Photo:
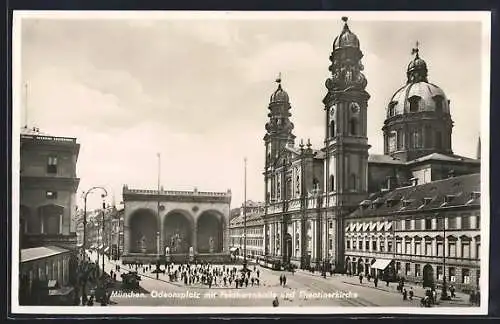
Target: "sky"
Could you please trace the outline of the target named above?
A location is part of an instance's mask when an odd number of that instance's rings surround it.
[[[325,81],[329,76],[328,69],[333,40],[343,30],[342,13],[332,13],[312,19],[272,16],[223,19],[219,16],[193,19],[172,16],[112,19],[44,17],[24,17],[16,36],[20,38],[20,91],[24,82],[28,84],[27,95],[23,93],[19,108],[22,126],[26,119],[29,127],[39,127],[40,131],[56,136],[76,137],[81,146],[76,172],[81,179],[78,194],[97,184],[108,188],[116,203],[121,201],[122,186],[126,184],[131,188],[156,189],[158,174],[157,152],[161,153],[161,186],[170,190],[232,191],[231,209],[242,204],[244,197],[244,157],[247,157],[247,199],[262,201],[264,197],[264,136],[270,95],[276,88],[275,78],[281,71],[283,88],[289,93],[297,140],[310,138],[314,148],[320,148],[324,134],[324,113],[322,100],[326,93]],[[482,104],[481,51],[490,38],[483,35],[480,22],[451,19],[440,21],[423,21],[424,15],[401,21],[386,18],[382,14],[368,19],[351,15],[349,25],[360,41],[370,97],[368,109],[368,138],[372,153],[383,153],[382,127],[389,98],[406,82],[406,67],[412,58],[411,50],[419,41],[420,57],[427,61],[429,81],[441,87],[451,102],[451,111],[454,124],[452,139],[454,153],[475,158],[480,130],[480,113]],[[100,198],[98,194],[88,200],[90,208],[100,206]]]

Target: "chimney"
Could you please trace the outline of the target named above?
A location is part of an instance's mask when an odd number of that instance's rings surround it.
[[[413,186],[417,186],[418,184],[418,178],[414,177],[410,179],[411,185]]]

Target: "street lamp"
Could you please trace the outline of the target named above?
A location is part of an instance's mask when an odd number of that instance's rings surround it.
[[[247,204],[246,192],[247,182],[246,184],[247,178],[247,159],[245,156],[244,161],[244,206],[243,210],[244,218],[244,243],[243,241],[244,247],[244,253],[243,268],[246,272],[247,268],[247,239],[247,211],[246,202]]]
[[[321,247],[321,235],[322,230],[321,213],[322,198],[322,194],[319,188],[317,188],[314,192],[314,196],[316,200],[317,209],[318,229],[318,236],[319,240],[318,245],[318,251]],[[326,278],[325,264],[325,260],[321,260],[322,258],[322,253],[317,253],[318,263],[318,264],[322,264],[322,276]]]
[[[84,203],[84,216],[83,225],[84,229],[83,238],[83,248],[85,252],[87,248],[87,198],[88,194],[95,190],[99,189],[103,191],[103,193],[100,197],[105,198],[108,194],[107,190],[104,188],[99,186],[95,186],[83,193]]]
[[[441,300],[449,300],[450,298],[447,291],[446,272],[446,245],[445,247],[446,239],[446,219],[444,215],[442,216],[438,213],[435,214],[437,221],[438,221],[440,217],[443,221],[442,220],[443,228],[443,276],[443,280],[441,296]]]

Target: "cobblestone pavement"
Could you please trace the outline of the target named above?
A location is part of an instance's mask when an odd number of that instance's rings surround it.
[[[140,283],[141,292],[136,294],[127,294],[120,290],[114,291],[111,298],[112,306],[221,306],[259,306],[272,307],[272,301],[276,295],[280,302],[280,306],[307,307],[311,306],[372,307],[377,306],[412,307],[420,307],[420,299],[421,291],[420,287],[412,286],[417,296],[412,300],[404,301],[400,293],[396,291],[394,283],[385,288],[385,282],[379,282],[379,286],[375,289],[373,281],[360,284],[358,278],[340,275],[324,278],[317,273],[312,273],[299,270],[294,273],[269,270],[257,265],[255,269],[259,269],[261,284],[236,289],[234,284],[230,287],[194,285],[186,285],[182,282],[170,282],[165,274],[159,274],[159,280],[156,279],[156,274],[138,272],[142,279]],[[462,295],[454,301],[440,303],[437,307],[448,306],[468,306],[467,301]],[[105,261],[106,272],[114,270],[116,264],[121,264],[121,261]],[[279,277],[283,272],[287,275],[287,281],[285,286],[280,286]],[[121,265],[121,273],[134,268]],[[248,267],[253,271],[253,264]],[[232,268],[235,265],[226,265]],[[237,268],[243,267],[239,264]]]

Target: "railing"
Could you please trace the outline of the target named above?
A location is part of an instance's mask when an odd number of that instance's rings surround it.
[[[159,190],[137,189],[130,189],[125,187],[123,190],[123,194],[147,194],[156,195],[160,192],[160,195],[175,196],[198,196],[221,197],[226,197],[231,196],[231,192],[208,192],[193,190],[195,191],[188,191],[166,190],[168,191],[163,190],[157,191]]]
[[[61,142],[72,143],[76,143],[76,138],[63,137],[59,137],[44,135],[31,135],[23,134],[22,136],[21,134],[21,139],[27,140],[46,141]]]

